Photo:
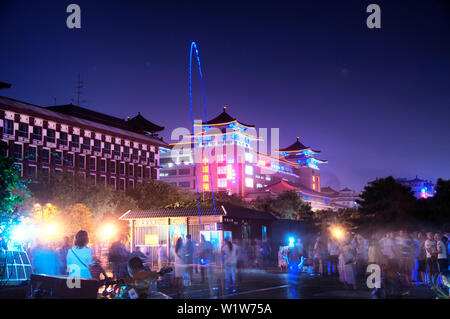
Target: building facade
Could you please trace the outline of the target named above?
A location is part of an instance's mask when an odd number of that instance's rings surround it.
[[[42,107],[0,96],[0,139],[7,143],[7,155],[15,158],[16,165],[20,168],[23,177],[49,177],[53,173],[66,172],[79,175],[92,182],[107,185],[119,190],[126,190],[149,179],[158,179],[159,159],[159,148],[169,146],[158,137],[156,132],[164,129],[148,121],[139,114],[132,119],[124,120],[73,105]]]

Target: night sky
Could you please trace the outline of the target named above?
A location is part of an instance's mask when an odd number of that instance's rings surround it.
[[[190,127],[188,76],[189,43],[194,40],[198,43],[205,80],[208,115],[210,119],[220,113],[223,105],[229,105],[228,112],[243,122],[266,128],[280,127],[280,143],[283,147],[292,144],[299,135],[304,144],[323,151],[319,158],[329,160],[322,167],[322,187],[328,185],[338,188],[349,187],[360,191],[369,180],[390,175],[397,177],[436,179],[450,177],[450,1],[349,1],[254,1],[250,2],[214,1],[202,2],[90,0],[44,1],[0,0],[0,81],[11,83],[13,88],[0,91],[1,95],[43,106],[68,103],[75,97],[75,83],[79,72],[84,83],[81,106],[122,118],[135,115],[138,111],[150,120],[167,128],[162,135],[169,143],[171,130],[177,127]],[[366,28],[366,8],[369,3],[380,4],[382,12],[382,30],[375,30]],[[70,30],[66,27],[66,7],[71,3],[80,4],[82,11],[82,28]],[[201,92],[197,71],[194,86],[196,117],[201,117]]]

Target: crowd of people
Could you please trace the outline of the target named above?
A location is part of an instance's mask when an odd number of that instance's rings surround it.
[[[370,236],[365,237],[361,234],[351,235],[347,234],[339,238],[331,236],[318,236],[314,242],[309,248],[308,255],[313,261],[313,272],[317,274],[338,276],[340,281],[347,287],[356,290],[358,286],[367,288],[367,266],[373,264],[380,266],[381,274],[381,285],[386,289],[394,289],[398,287],[411,287],[415,284],[433,288],[448,288],[448,275],[449,271],[448,256],[449,246],[448,242],[449,234],[426,232],[409,232],[402,230],[397,232],[375,233]]]
[[[347,289],[367,288],[367,266],[373,264],[378,265],[381,272],[381,284],[385,292],[390,289],[420,285],[433,288],[448,288],[449,256],[448,233],[437,233],[409,232],[402,230],[397,232],[375,233],[370,235],[342,233],[339,237],[331,232],[308,236],[305,240],[305,246],[300,238],[284,247],[265,240],[234,240],[224,239],[220,248],[215,246],[201,234],[199,242],[194,241],[190,234],[177,238],[171,249],[167,249],[167,242],[161,241],[155,256],[143,253],[138,246],[131,253],[127,248],[124,240],[117,240],[110,245],[107,254],[107,272],[103,266],[97,246],[90,248],[88,234],[84,231],[80,231],[76,234],[73,246],[67,236],[57,248],[39,240],[29,252],[32,261],[33,273],[51,275],[77,275],[83,278],[99,280],[107,278],[109,272],[113,279],[130,278],[130,260],[140,259],[146,271],[150,271],[156,256],[158,269],[168,266],[173,267],[173,284],[181,297],[185,288],[191,286],[194,279],[209,286],[212,296],[215,290],[222,289],[234,291],[242,278],[241,269],[256,268],[268,270],[276,268],[284,258],[288,264],[293,262],[309,269],[309,273],[325,276],[335,276]],[[374,289],[374,295],[380,290]],[[288,254],[282,253],[285,248]]]

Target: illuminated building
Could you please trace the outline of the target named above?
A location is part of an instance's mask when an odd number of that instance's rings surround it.
[[[8,144],[7,155],[15,158],[16,165],[20,168],[22,177],[46,177],[51,176],[50,172],[67,172],[78,175],[92,182],[111,186],[115,189],[125,190],[133,187],[138,183],[142,183],[147,179],[158,179],[159,147],[168,147],[155,133],[164,129],[148,121],[139,114],[131,119],[125,120],[73,105],[42,107],[0,96],[0,139]]]
[[[329,198],[331,206],[335,209],[357,208],[358,206],[356,200],[360,199],[357,193],[349,188],[345,188],[339,191],[337,191],[330,187],[321,187],[321,193],[325,195]]]
[[[415,197],[418,198],[422,198],[427,199],[425,198],[433,197],[435,193],[435,184],[428,180],[419,179],[416,175],[416,178],[409,180],[405,178],[396,179],[396,181],[406,187],[410,188],[413,192]]]
[[[161,149],[161,170],[160,179],[182,188],[196,191],[197,187],[199,192],[221,191],[231,194],[237,194],[250,201],[258,193],[267,195],[266,189],[271,185],[283,181],[294,186],[305,200],[310,202],[313,208],[327,208],[326,198],[320,195],[320,174],[319,165],[327,162],[316,158],[318,151],[303,145],[298,138],[296,142],[288,147],[277,150],[277,156],[273,156],[260,152],[258,148],[264,140],[257,135],[254,125],[245,124],[230,116],[224,106],[222,113],[216,117],[203,123],[199,122],[194,125],[194,134],[186,136],[178,143],[171,144],[171,148]]]

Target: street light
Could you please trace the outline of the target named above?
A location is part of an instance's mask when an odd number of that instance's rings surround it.
[[[57,228],[55,224],[48,224],[44,226],[43,231],[44,235],[47,237],[51,237],[57,234]]]

